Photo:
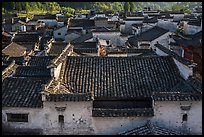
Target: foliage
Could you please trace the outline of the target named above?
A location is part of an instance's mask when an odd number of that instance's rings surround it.
[[[130,12],[135,12],[136,8],[135,3],[133,2],[129,2],[130,8]]]
[[[61,7],[61,13],[62,13],[67,16],[73,16],[75,13],[75,9],[68,7]]]
[[[37,14],[46,13],[55,13],[60,11],[60,7],[58,3],[56,2],[3,2],[2,4],[2,8],[3,7],[5,11],[3,12],[8,13],[10,12],[15,13],[20,13],[18,12],[24,13],[28,13],[26,14],[31,13]]]
[[[125,2],[124,5],[124,11],[126,12],[130,12],[130,6],[129,2]]]

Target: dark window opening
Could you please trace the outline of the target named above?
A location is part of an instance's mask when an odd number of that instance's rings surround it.
[[[150,100],[144,100],[130,101],[126,100],[120,101],[117,100],[113,101],[103,100],[105,101],[93,101],[93,108],[102,108],[106,109],[104,108],[111,109],[127,109],[131,108],[129,109],[134,108],[151,108],[152,106],[152,101]]]
[[[64,116],[63,115],[59,115],[58,120],[59,118],[59,123],[64,123]]]
[[[58,35],[61,35],[61,33],[58,33]]]
[[[182,119],[183,121],[187,121],[187,116],[188,118],[187,114],[184,114]]]
[[[7,121],[10,122],[28,122],[28,114],[15,114],[7,113]]]

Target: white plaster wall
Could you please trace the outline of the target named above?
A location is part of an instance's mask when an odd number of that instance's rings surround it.
[[[125,32],[125,24],[121,24],[120,27],[120,32]]]
[[[97,37],[100,39],[106,40],[110,40],[110,44],[112,44],[116,46],[121,46],[125,44],[125,40],[121,38],[120,33],[121,32],[109,32],[111,33],[107,32],[103,33],[104,32],[93,32],[93,38],[95,39]]]
[[[151,120],[153,123],[157,123],[158,125],[166,127],[172,129],[185,132],[187,131],[192,133],[193,134],[202,134],[202,101],[155,101],[155,105],[154,109],[155,115]],[[190,110],[184,111],[186,110],[181,110],[181,108],[179,107],[183,105],[189,105],[191,106]],[[188,118],[187,122],[182,122],[182,117],[185,112],[188,116]]]
[[[141,125],[145,124],[145,123],[150,117],[92,117],[92,103],[93,102],[90,101],[86,102],[44,102],[45,110],[44,108],[45,116],[45,124],[43,128],[44,130],[44,134],[80,134],[91,135],[89,134],[106,135],[117,134],[134,128]],[[58,115],[64,115],[64,124],[63,126],[58,123]],[[65,111],[63,112],[59,112],[54,108],[56,107],[66,107]]]
[[[57,67],[58,68],[54,68],[54,76],[57,80],[59,77],[62,64],[61,62]]]
[[[57,21],[54,19],[40,19],[37,21],[42,21],[46,24],[44,25],[53,26],[57,26]]]
[[[187,28],[186,28],[184,33],[187,35],[193,35],[198,32],[202,30],[202,27],[200,26],[188,25],[187,23]]]
[[[180,131],[187,131],[193,134],[202,134],[202,101],[154,101],[154,117],[92,117],[92,102],[88,101],[74,102],[68,101],[66,102],[43,102],[44,109],[19,108],[2,108],[2,122],[4,126],[9,126],[13,128],[22,128],[39,129],[43,129],[43,134],[50,135],[56,135],[60,134],[67,135],[75,134],[94,135],[94,134],[101,135],[112,135],[127,131],[137,127],[145,124],[149,120],[161,127],[164,126],[164,127]],[[29,123],[19,123],[10,122],[6,123],[6,117],[5,113],[9,113],[13,112],[14,113],[20,112],[21,113],[29,113]],[[181,110],[180,106],[185,106],[190,105],[191,107],[189,111]],[[182,115],[186,113],[188,116],[187,122],[182,122]],[[58,118],[59,115],[64,115],[64,123],[59,123]],[[55,107],[66,107],[65,111],[58,111]]]
[[[133,34],[132,33],[132,24],[138,23],[142,23],[142,21],[124,21],[125,23],[125,32]]]
[[[162,28],[167,29],[171,32],[176,32],[177,23],[169,21],[159,20],[158,21],[157,25]]]
[[[6,128],[17,129],[41,129],[43,124],[43,109],[41,108],[25,108],[9,107],[3,107],[2,110],[2,126]],[[6,113],[15,113],[13,114],[22,113],[28,113],[28,122],[7,122],[7,117]]]
[[[159,37],[152,41],[151,42],[151,46],[154,46],[158,41],[160,44],[162,40],[169,38],[169,35],[173,33],[170,32],[168,32],[163,35]],[[162,45],[166,47],[168,45]],[[162,41],[162,43],[163,43],[163,42]]]
[[[93,134],[94,132],[92,121],[91,112],[92,106],[90,100],[89,102],[85,102],[81,101],[83,102],[44,102],[44,106],[45,122],[43,129],[44,129],[44,134],[65,134],[63,135],[72,134]],[[58,115],[64,115],[64,124],[62,124],[58,122]],[[57,111],[55,107],[66,107],[66,108],[64,112]]]
[[[56,38],[60,38],[64,40],[65,38],[65,36],[67,32],[67,27],[65,27],[55,30],[54,31],[54,36],[55,40]],[[58,33],[61,33],[61,35],[58,35]]]
[[[64,22],[57,22],[57,27],[61,27],[64,26]]]

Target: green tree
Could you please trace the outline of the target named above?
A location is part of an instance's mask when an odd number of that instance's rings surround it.
[[[130,12],[135,12],[136,8],[135,3],[133,2],[129,2],[130,8]]]
[[[125,2],[124,5],[124,11],[126,12],[130,12],[130,6],[129,2]]]

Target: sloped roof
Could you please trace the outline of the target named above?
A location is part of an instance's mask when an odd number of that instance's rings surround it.
[[[46,79],[39,78],[41,79],[35,78],[19,78],[9,77],[11,78],[6,78],[2,83],[2,107],[26,107],[37,108],[42,107],[42,99],[40,93],[42,89],[42,85],[46,83],[48,81],[47,77]]]
[[[168,32],[168,30],[162,28],[157,26],[154,26],[154,27],[146,31],[141,33],[141,34],[136,35],[129,38],[128,37],[128,41],[130,44],[131,45],[134,47],[137,47],[138,41],[152,41]]]
[[[51,77],[51,73],[50,69],[45,68],[47,67],[41,66],[19,66],[16,70],[13,76],[16,77]]]
[[[29,60],[28,65],[31,66],[44,66],[44,67],[48,66],[51,62],[56,56],[31,56],[31,58]]]
[[[200,96],[194,88],[188,88],[188,90],[178,90],[170,91],[179,83],[184,81],[181,77],[178,69],[171,56],[146,57],[82,57],[78,57],[68,56],[66,61],[63,64],[60,75],[60,81],[54,81],[46,87],[46,91],[50,94],[56,94],[57,97],[61,95],[62,99],[67,99],[68,97],[64,98],[63,95],[75,95],[78,100],[77,95],[85,96],[90,98],[91,96],[94,100],[98,100],[108,99],[112,100],[125,99],[132,99],[136,97],[148,97],[152,96],[156,98],[159,97],[166,100],[185,100],[181,97],[191,97],[186,100],[198,100]],[[170,96],[174,98],[167,98]],[[184,93],[189,93],[189,95]],[[49,95],[48,98],[49,101]]]
[[[49,55],[53,56],[57,56],[62,53],[62,52],[68,44],[69,43],[61,42],[56,42],[52,43],[50,50],[48,52]]]
[[[158,126],[155,124],[148,122],[146,124],[133,129],[129,131],[125,131],[125,132],[118,134],[121,135],[184,135],[183,133],[176,131],[163,127]]]
[[[186,65],[192,65],[192,62],[180,56],[174,52],[168,49],[162,45],[157,43],[158,44],[153,45],[158,48],[170,56],[174,57],[175,59],[182,63]]]
[[[92,32],[90,32],[88,33],[83,35],[75,39],[70,43],[74,44],[77,43],[81,43],[85,42],[85,41],[90,39],[94,37],[93,36]]]
[[[86,28],[90,28],[95,26],[95,24],[94,20],[86,19],[70,19],[69,24],[68,26],[71,27],[83,27],[85,29]]]
[[[13,42],[39,42],[39,34],[35,33],[34,34],[32,33],[19,33],[17,34],[16,34],[13,40]]]
[[[11,57],[19,57],[25,55],[26,49],[25,47],[14,42],[13,42],[10,44],[2,50],[2,53],[6,55],[9,55]]]

